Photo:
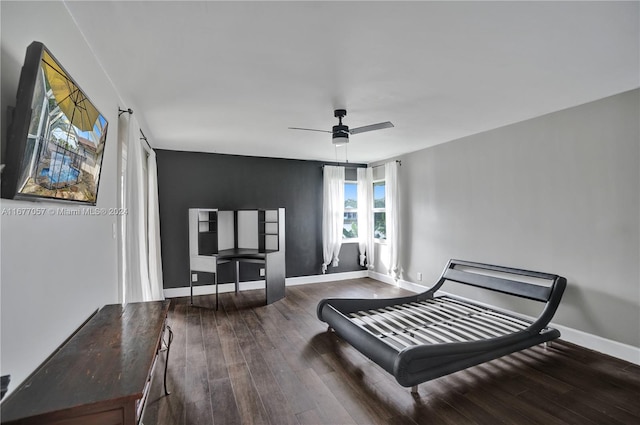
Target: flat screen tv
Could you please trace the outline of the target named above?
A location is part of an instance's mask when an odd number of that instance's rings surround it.
[[[33,42],[28,47],[19,82],[16,104],[11,113],[6,142],[6,153],[3,159],[2,182],[2,197],[11,199],[50,200],[68,201],[91,205],[96,205],[103,156],[108,126],[108,122],[69,74],[41,42]]]

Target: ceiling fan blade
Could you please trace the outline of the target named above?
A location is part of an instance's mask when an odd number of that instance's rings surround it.
[[[289,127],[287,128],[297,130],[314,131],[321,132],[332,133],[331,131],[323,130],[313,129],[307,128]]]
[[[394,126],[390,121],[386,121],[388,122],[385,122],[369,125],[356,128],[350,129],[349,133],[352,134],[356,134],[369,131],[377,130],[394,127]]]

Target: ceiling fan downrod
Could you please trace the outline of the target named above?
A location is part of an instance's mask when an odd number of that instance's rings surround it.
[[[332,143],[336,146],[346,145],[349,141],[349,127],[342,124],[342,118],[346,116],[347,111],[344,109],[336,109],[333,115],[339,119],[339,124],[332,127]]]

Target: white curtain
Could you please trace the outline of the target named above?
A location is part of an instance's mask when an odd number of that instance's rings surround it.
[[[323,243],[323,257],[322,272],[325,273],[329,265],[338,266],[339,260],[339,254],[342,242],[343,233],[344,211],[344,192],[345,176],[344,167],[334,166],[324,166],[323,175],[323,225],[322,229]]]
[[[398,171],[398,161],[392,161],[385,164],[385,184],[386,198],[385,202],[386,218],[386,238],[389,254],[389,268],[388,273],[395,279],[399,279],[399,239],[400,233],[399,194]]]
[[[148,186],[148,201],[147,205],[148,209],[147,213],[148,219],[148,238],[149,274],[150,290],[151,300],[164,300],[161,252],[159,209],[158,191],[156,153],[151,149],[147,158]]]
[[[359,260],[360,266],[365,266],[365,262],[368,267],[372,269],[374,262],[374,249],[373,226],[373,168],[357,168],[357,199],[358,213],[357,217],[358,225],[358,230]]]
[[[123,193],[123,201],[126,212],[121,235],[123,270],[123,302],[128,303],[163,299],[160,248],[157,184],[157,171],[154,152],[149,148],[148,152],[142,145],[140,128],[134,117],[129,114],[123,114],[118,122],[126,128],[120,134],[123,139],[119,144],[126,154],[126,163]]]

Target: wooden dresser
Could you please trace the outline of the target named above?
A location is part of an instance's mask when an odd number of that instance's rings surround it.
[[[110,425],[135,425],[139,422],[150,384],[152,371],[165,333],[169,301],[108,305],[99,310],[4,400],[0,406],[1,424]]]

